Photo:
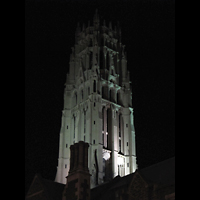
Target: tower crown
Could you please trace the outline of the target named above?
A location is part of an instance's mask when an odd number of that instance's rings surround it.
[[[86,29],[84,23],[81,31],[80,24],[78,23],[76,31],[76,44],[74,48],[75,49],[74,53],[75,61],[75,66],[71,63],[70,70],[71,78],[69,78],[70,82],[74,81],[78,78],[80,67],[82,71],[93,69],[92,70],[100,73],[96,73],[99,77],[104,79],[104,80],[108,81],[112,80],[116,84],[122,87],[126,84],[126,88],[130,88],[130,80],[128,75],[127,66],[127,60],[126,56],[125,47],[121,42],[121,29],[119,23],[118,23],[113,30],[113,26],[111,20],[107,28],[106,24],[104,19],[102,26],[100,23],[98,10],[96,11],[93,18],[93,24],[91,27],[89,22]],[[71,55],[70,61],[72,57]]]

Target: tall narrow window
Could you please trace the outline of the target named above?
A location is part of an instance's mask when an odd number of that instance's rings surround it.
[[[102,98],[105,98],[105,87],[103,85],[102,90]]]
[[[102,110],[102,143],[104,147],[104,115],[105,107],[103,107]]]
[[[104,131],[104,113],[105,107],[103,107],[102,112],[102,131]]]
[[[120,92],[117,92],[117,104],[120,104]]]
[[[83,95],[83,89],[81,92],[82,99],[82,101],[84,96]]]
[[[100,53],[100,69],[103,69],[104,67],[104,54],[103,53],[104,52]],[[103,45],[103,42],[102,43]]]
[[[94,80],[93,85],[93,91],[96,92],[96,80]]]
[[[111,148],[111,144],[112,146],[111,141],[111,135],[112,137],[111,132],[112,129],[111,124],[111,116],[112,118],[111,114],[111,110],[109,107],[107,110],[107,118],[106,116],[107,120],[107,131],[106,136],[107,134],[106,141],[106,146],[107,148]]]
[[[107,57],[106,62],[106,66],[107,70],[109,70],[110,64],[110,56],[108,52],[106,59]]]
[[[90,56],[90,69],[92,67],[93,63],[93,53],[91,51]],[[91,40],[91,42],[92,42],[92,41]]]
[[[86,111],[84,109],[84,135],[86,132]]]
[[[119,116],[119,151],[121,152],[122,149],[121,144],[121,113]]]
[[[75,100],[77,106],[77,93],[75,93]]]
[[[119,138],[119,152],[121,152],[121,138]]]
[[[74,115],[74,141],[75,139],[75,134],[76,122],[76,117]]]
[[[119,137],[121,137],[121,115],[119,115]]]
[[[108,133],[108,129],[109,119],[109,109],[107,109],[107,131]]]

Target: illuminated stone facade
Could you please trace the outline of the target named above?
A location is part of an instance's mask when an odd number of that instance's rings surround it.
[[[95,12],[92,26],[89,21],[87,27],[83,24],[82,28],[78,25],[75,35],[75,44],[72,50],[69,63],[70,67],[65,86],[64,95],[64,108],[62,112],[62,120],[60,134],[59,154],[57,172],[55,181],[61,183],[65,184],[68,175],[70,163],[70,145],[82,141],[89,143],[88,160],[89,172],[91,175],[91,188],[97,185],[116,177],[117,175],[124,176],[133,172],[137,169],[136,158],[135,133],[132,103],[132,93],[130,83],[129,72],[127,69],[127,61],[125,47],[121,42],[121,30],[119,26],[113,28],[111,22],[107,28],[105,21],[100,26],[99,13]]]

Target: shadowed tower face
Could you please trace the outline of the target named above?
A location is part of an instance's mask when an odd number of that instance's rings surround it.
[[[86,27],[83,23],[82,28],[78,25],[75,34],[75,44],[70,55],[69,68],[69,72],[67,76],[64,93],[64,107],[62,113],[62,120],[60,134],[59,154],[57,172],[55,182],[66,183],[66,176],[68,176],[70,163],[70,146],[80,141],[89,143],[88,158],[88,165],[91,176],[91,188],[95,186],[111,179],[118,175],[123,176],[135,171],[137,167],[136,160],[136,154],[134,121],[132,103],[132,93],[130,83],[129,72],[127,69],[127,59],[125,50],[125,46],[121,42],[121,30],[119,25],[113,27],[111,21],[107,27],[105,20],[100,23],[98,14],[96,10],[93,20],[93,26],[89,21]]]

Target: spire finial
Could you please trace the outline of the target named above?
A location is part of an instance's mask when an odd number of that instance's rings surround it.
[[[125,45],[123,45],[122,48],[123,48],[122,51],[122,58],[125,58]]]
[[[97,20],[98,20],[98,9],[96,9],[95,12],[94,19]]]
[[[99,22],[98,9],[95,10],[94,21],[94,25],[98,27],[99,26]]]

